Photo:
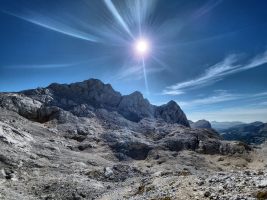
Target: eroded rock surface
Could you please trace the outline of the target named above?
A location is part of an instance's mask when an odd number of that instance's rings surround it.
[[[264,195],[266,174],[266,149],[262,146],[259,151],[241,142],[234,142],[224,141],[216,131],[209,129],[190,128],[185,115],[179,106],[173,101],[159,107],[151,105],[140,93],[136,92],[125,97],[113,90],[111,86],[96,80],[89,80],[84,82],[67,85],[53,84],[48,87],[25,91],[20,93],[0,93],[0,199],[23,199],[27,200],[52,199],[150,199],[204,199],[211,198],[228,199],[231,195],[235,198],[255,199],[259,195]],[[219,171],[225,173],[214,180],[213,178]],[[250,178],[254,181],[248,181],[248,189],[243,181]],[[230,184],[229,188],[222,188],[218,186]],[[235,184],[240,184],[237,189],[233,189]],[[242,173],[247,170],[250,175]],[[235,180],[225,177],[236,177]]]

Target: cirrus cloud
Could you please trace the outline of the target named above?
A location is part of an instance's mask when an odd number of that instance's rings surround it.
[[[177,83],[166,87],[162,92],[162,94],[167,95],[176,95],[184,93],[187,90],[189,90],[206,86],[222,80],[227,76],[254,68],[255,68],[267,63],[267,51],[262,54],[258,55],[244,64],[239,64],[239,60],[237,55],[231,55],[227,57],[222,61],[210,67],[201,75],[193,79],[182,82]]]

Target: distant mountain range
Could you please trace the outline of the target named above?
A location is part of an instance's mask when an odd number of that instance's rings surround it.
[[[242,125],[246,123],[237,121],[227,122],[222,122],[212,121],[210,122],[212,127],[213,128],[218,131],[224,130],[238,125]]]
[[[195,122],[188,120],[191,128],[210,129],[216,130],[222,137],[223,139],[231,141],[240,141],[244,142],[248,144],[261,144],[266,141],[267,141],[267,123],[260,122],[258,121],[251,123],[246,123],[237,121],[229,122],[221,122],[213,121],[209,122],[209,121],[202,119],[204,120],[199,120]]]
[[[252,122],[254,123],[245,124],[241,124],[222,130],[219,131],[222,136],[225,140],[237,140],[245,142],[248,144],[260,144],[267,140],[267,123],[259,122]]]

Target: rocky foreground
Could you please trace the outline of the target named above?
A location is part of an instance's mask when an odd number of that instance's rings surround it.
[[[267,147],[263,145],[253,148],[241,142],[224,141],[213,129],[191,128],[185,115],[178,105],[173,101],[163,106],[153,106],[138,92],[125,96],[113,90],[110,85],[106,85],[97,80],[92,79],[84,82],[67,85],[53,84],[45,88],[41,88],[15,93],[0,93],[0,199],[19,199],[23,200],[52,199],[72,200],[85,199],[144,199],[153,200],[198,199],[267,199]]]

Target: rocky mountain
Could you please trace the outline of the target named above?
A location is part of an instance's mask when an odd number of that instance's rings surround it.
[[[265,195],[263,188],[266,187],[267,173],[265,160],[267,153],[263,148],[258,152],[242,142],[225,141],[218,133],[211,129],[201,128],[191,128],[185,114],[177,104],[173,101],[161,106],[153,106],[138,92],[123,96],[118,92],[114,91],[110,85],[94,79],[72,84],[52,84],[45,88],[40,88],[14,93],[0,93],[0,199],[11,200],[17,199],[24,200],[54,199],[63,200],[97,199],[101,200],[110,199],[118,200],[123,199],[157,199],[161,200],[184,199],[243,199]]]
[[[226,140],[236,140],[245,142],[248,144],[259,144],[264,143],[267,139],[267,123],[257,122],[252,122],[254,123],[244,124],[238,125],[224,130],[222,131],[221,132],[222,137]]]
[[[191,121],[189,121],[190,127],[193,128],[203,128],[210,129],[212,128],[210,122],[206,120],[202,119],[204,120],[199,120],[195,122]]]
[[[151,105],[147,99],[144,99],[143,95],[139,92],[135,92],[129,95],[123,96],[112,88],[110,84],[105,84],[99,80],[95,79],[91,79],[82,82],[70,84],[58,84],[56,83],[52,84],[46,88],[40,88],[32,90],[23,91],[17,94],[8,93],[0,95],[0,106],[7,107],[14,111],[18,111],[22,116],[36,121],[43,122],[50,120],[64,110],[69,112],[78,117],[84,117],[88,116],[97,109],[104,109],[108,111],[115,111],[130,121],[137,122],[145,118],[158,118],[170,123],[177,123],[188,127],[189,124],[185,114],[181,109],[174,101],[170,101],[168,104],[161,106],[157,106]]]
[[[222,122],[212,121],[210,122],[212,127],[212,128],[218,131],[223,130],[230,128],[234,126],[245,124],[244,122],[232,121],[234,122]]]

